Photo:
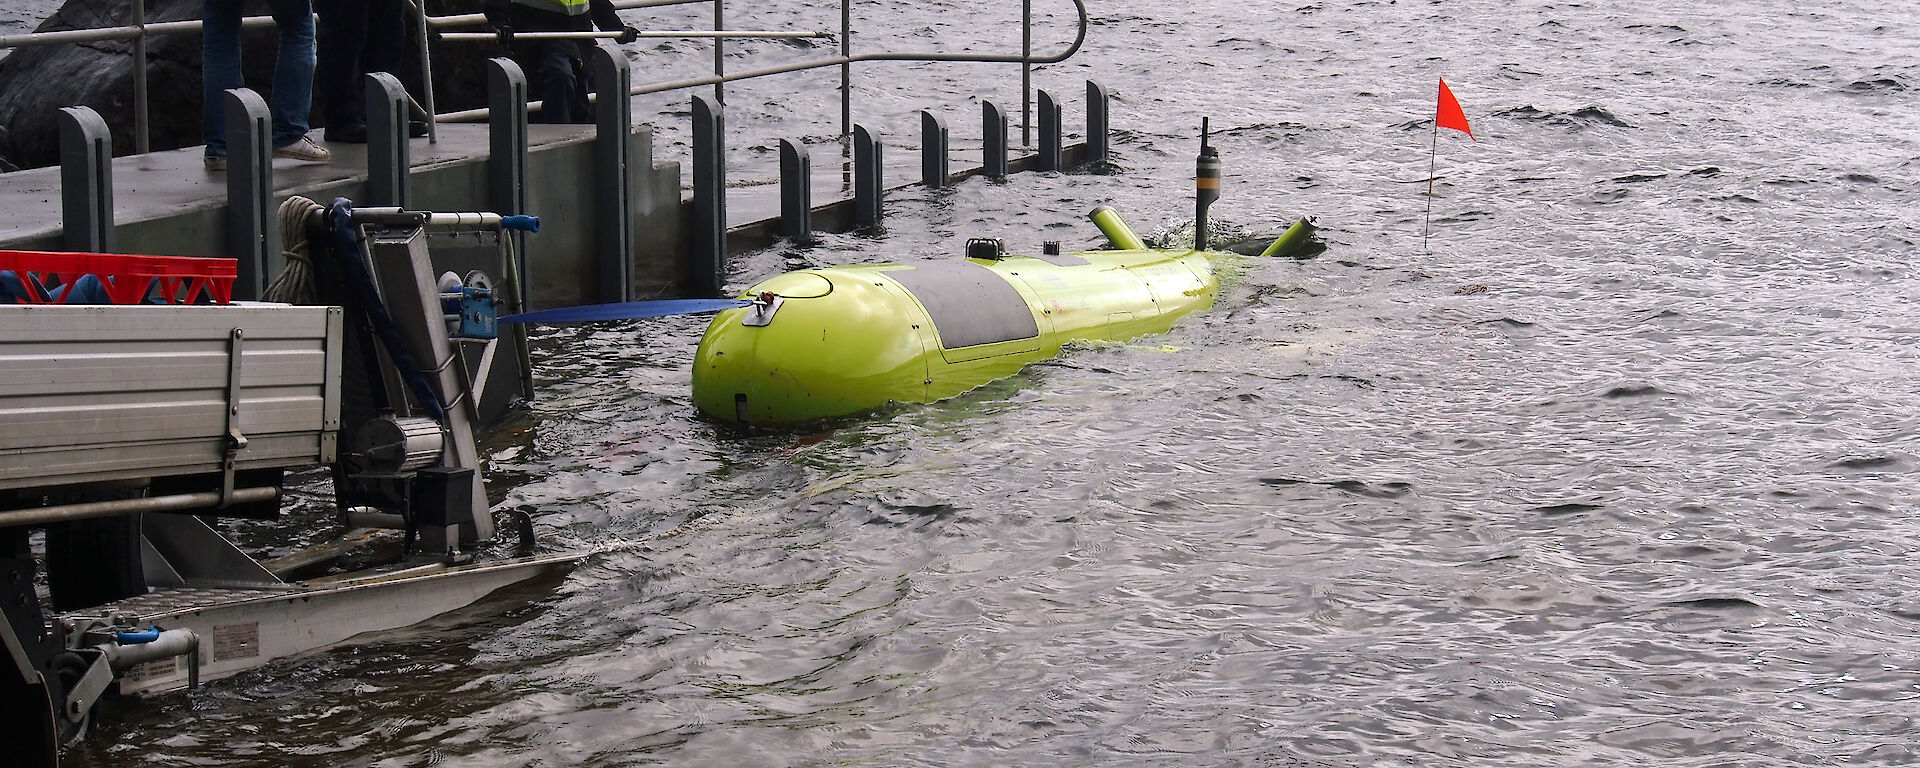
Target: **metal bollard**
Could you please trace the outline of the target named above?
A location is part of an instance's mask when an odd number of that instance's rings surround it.
[[[386,72],[372,72],[367,74],[365,98],[368,126],[367,156],[369,177],[367,206],[408,208],[410,204],[408,125],[410,100],[404,87],[396,77]]]
[[[855,124],[854,132],[855,222],[861,226],[878,226],[883,215],[882,146],[866,127]]]
[[[237,260],[237,274],[232,293],[233,299],[258,300],[265,289],[267,278],[275,266],[268,259],[278,260],[275,210],[270,201],[272,184],[270,111],[266,103],[252,90],[242,88],[225,91],[225,118],[228,149],[227,184],[227,255]]]
[[[59,125],[64,248],[76,251],[106,253],[114,250],[114,214],[111,163],[112,156],[110,131],[103,119],[91,108],[79,106],[60,109]]]
[[[1062,169],[1062,144],[1061,107],[1048,91],[1041,89],[1038,94],[1039,151],[1037,164],[1038,170],[1049,171]]]
[[[982,171],[991,179],[1004,179],[1008,172],[1008,117],[1002,109],[990,101],[983,101],[983,148]]]
[[[602,44],[592,48],[590,67],[597,94],[595,112],[596,122],[594,188],[596,258],[599,281],[598,299],[604,304],[632,300],[633,284],[634,228],[629,184],[630,158],[628,139],[631,132],[630,64],[621,51]]]
[[[787,139],[780,139],[781,234],[796,241],[806,241],[811,239],[811,182],[810,155],[805,147]]]
[[[528,146],[527,81],[521,68],[511,58],[497,57],[488,60],[489,154],[489,205],[497,212],[504,214],[528,214],[527,174]],[[517,281],[522,307],[530,306],[527,239],[524,232],[510,231],[501,235],[512,238],[517,259]]]
[[[1085,144],[1087,151],[1087,163],[1096,167],[1102,167],[1111,163],[1109,110],[1111,98],[1107,88],[1089,79],[1086,83],[1087,105],[1087,130]]]
[[[725,211],[724,120],[721,106],[706,95],[693,95],[693,232],[689,233],[691,262],[690,266],[689,289],[696,296],[708,297],[719,296],[724,288],[725,240],[726,234]]]
[[[924,185],[930,188],[942,188],[947,186],[950,177],[949,166],[949,131],[943,119],[928,110],[922,110],[922,180]]]

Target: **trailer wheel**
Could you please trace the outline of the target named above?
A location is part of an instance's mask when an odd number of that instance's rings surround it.
[[[72,611],[146,593],[146,586],[142,562],[140,514],[82,520],[51,524],[46,527],[46,572],[53,608],[58,611]],[[128,498],[142,491],[135,489],[116,492],[116,498]]]

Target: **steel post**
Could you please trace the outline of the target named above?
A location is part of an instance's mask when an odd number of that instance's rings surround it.
[[[722,106],[715,100],[696,93],[693,97],[693,231],[691,234],[689,289],[694,296],[719,296],[723,290],[726,247],[724,115]]]
[[[1031,146],[1032,114],[1032,86],[1031,81],[1032,59],[1032,0],[1022,0],[1022,146]]]
[[[497,57],[488,60],[489,146],[489,205],[497,212],[504,214],[525,214],[529,212],[527,189],[528,146],[527,81],[521,68],[511,58]],[[520,301],[523,307],[530,306],[530,299],[526,292],[530,285],[529,260],[525,233],[515,230],[501,235],[512,238],[518,263],[516,277]]]
[[[1089,79],[1086,83],[1087,105],[1087,130],[1085,142],[1087,150],[1087,162],[1099,168],[1111,163],[1109,109],[1111,98],[1107,88]]]
[[[372,207],[392,206],[406,208],[410,205],[408,126],[410,100],[404,87],[396,77],[389,73],[374,72],[367,75],[365,97],[368,131],[367,157],[369,177],[368,184],[368,199],[360,205]]]
[[[629,137],[631,132],[630,65],[622,51],[603,45],[595,45],[591,53],[590,72],[597,91],[594,185],[596,260],[599,279],[599,301],[607,304],[632,300],[634,241],[631,189],[628,183],[630,162]]]
[[[714,94],[714,101],[724,107],[724,80],[725,76],[724,55],[724,38],[717,33],[713,40],[713,74],[719,80],[713,84]],[[714,0],[713,27],[716,33],[724,32],[724,0]]]
[[[840,51],[843,61],[840,65],[841,85],[841,137],[843,152],[847,149],[851,136],[851,62],[846,60],[851,56],[851,27],[850,0],[841,0],[841,30]]]
[[[853,153],[855,188],[855,223],[859,226],[875,226],[879,224],[883,215],[882,150],[880,144],[865,126],[855,125],[853,130],[854,142]]]
[[[110,131],[102,118],[91,108],[79,106],[60,109],[59,125],[64,248],[75,251],[106,253],[114,250],[114,213],[111,166],[112,153]]]
[[[264,100],[250,89],[240,88],[225,91],[225,118],[228,149],[227,162],[227,206],[228,256],[237,259],[237,277],[231,294],[234,299],[259,300],[273,267],[268,260],[278,252],[269,245],[278,241],[274,231],[276,213],[270,202],[272,184],[270,111]]]
[[[419,53],[423,102],[422,107],[427,125],[429,143],[437,143],[438,138],[437,129],[435,93],[430,42],[429,19],[425,6],[426,0],[414,0],[409,3],[415,12],[416,45]]]
[[[921,110],[922,134],[922,183],[929,188],[942,188],[947,186],[950,176],[949,154],[950,134],[944,120],[929,110]]]
[[[991,179],[1004,179],[1008,173],[1008,117],[1002,109],[990,101],[983,101],[983,149],[982,170]]]
[[[781,234],[796,241],[805,241],[811,238],[811,178],[810,157],[806,147],[787,139],[780,139],[781,218]]]
[[[1041,89],[1038,94],[1039,147],[1037,164],[1038,170],[1062,170],[1062,148],[1061,107],[1048,91]]]
[[[130,3],[131,25],[139,31],[132,39],[132,51],[134,75],[133,87],[135,134],[135,153],[144,154],[150,150],[149,92],[145,19],[145,0],[135,0]]]

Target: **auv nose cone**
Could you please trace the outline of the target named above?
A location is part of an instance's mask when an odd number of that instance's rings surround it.
[[[715,316],[696,351],[691,377],[695,406],[707,416],[724,421],[751,424],[799,423],[868,409],[894,399],[920,400],[924,393],[925,367],[914,303],[887,280],[867,271],[847,271],[829,275],[813,272],[790,273],[766,280],[744,292],[749,297],[770,291],[782,301],[764,325],[745,325],[752,308],[731,309]]]

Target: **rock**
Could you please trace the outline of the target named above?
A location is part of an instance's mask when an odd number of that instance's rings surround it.
[[[115,155],[131,154],[135,148],[132,42],[115,40],[21,48],[0,60],[0,171],[47,166],[58,163],[58,115],[62,106],[88,106],[98,112],[110,127]],[[201,144],[201,39],[197,32],[150,35],[147,41],[151,149],[162,150]],[[485,58],[502,54],[497,45],[435,45],[436,108],[442,112],[484,106]],[[70,0],[38,27],[37,32],[122,26],[130,19],[131,0]],[[273,28],[250,30],[244,37],[243,67],[246,84],[264,97],[269,95],[276,39]],[[204,0],[147,0],[147,23],[199,19]],[[427,7],[432,15],[478,12],[482,0],[428,0]],[[398,74],[417,93],[419,78],[414,32],[408,30],[407,71]],[[267,15],[264,0],[246,0],[246,15]],[[320,126],[317,102],[311,123]]]
[[[104,41],[20,48],[0,63],[0,160],[24,169],[57,163],[59,108],[67,106],[88,106],[100,113],[113,131],[115,154],[131,153],[133,146],[133,92],[130,41]],[[151,135],[155,149],[199,144],[199,38],[197,34],[154,35],[148,39]],[[129,0],[72,0],[41,24],[37,32],[105,27],[125,24],[130,6]],[[199,18],[201,0],[158,0],[149,11],[149,22],[174,21]]]

